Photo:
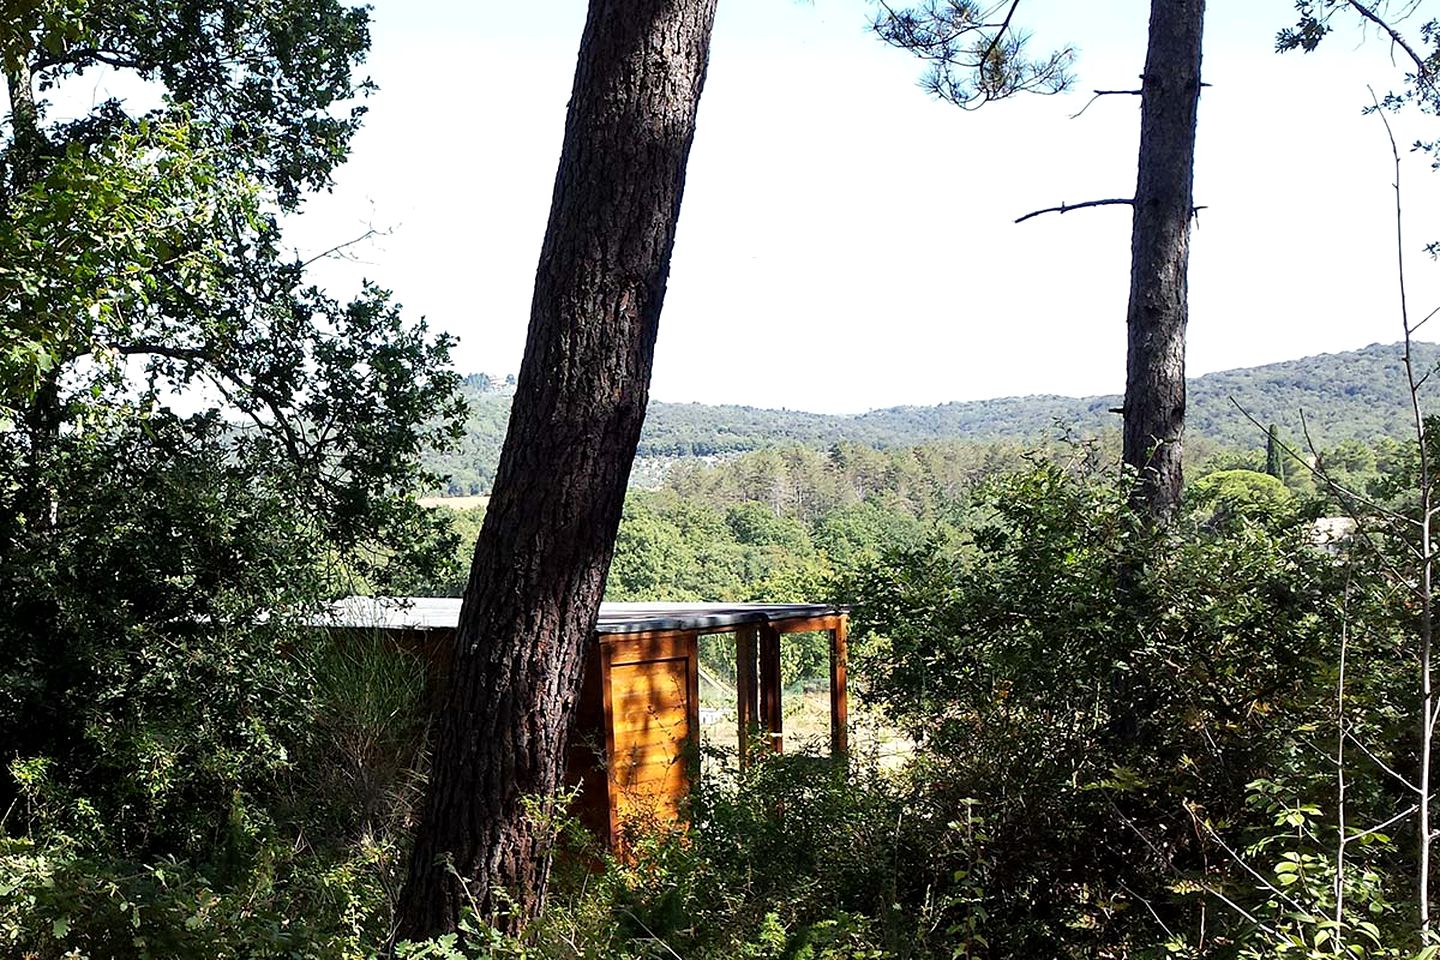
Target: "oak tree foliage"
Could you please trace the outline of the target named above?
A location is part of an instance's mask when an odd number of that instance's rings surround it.
[[[22,0],[5,6],[0,51],[9,103],[0,138],[0,652],[8,665],[0,692],[0,737],[12,775],[0,777],[0,801],[39,787],[66,813],[51,819],[99,846],[195,850],[242,826],[224,814],[285,768],[303,724],[306,682],[295,661],[294,615],[332,593],[400,586],[449,556],[446,530],[413,501],[416,491],[435,482],[418,457],[456,435],[463,412],[448,359],[453,340],[405,318],[387,290],[369,284],[343,302],[308,281],[304,259],[283,250],[280,217],[301,211],[306,193],[329,186],[363,114],[370,81],[355,77],[369,44],[368,11],[333,0],[288,0],[262,4],[221,0]],[[100,78],[134,93],[76,109]]]

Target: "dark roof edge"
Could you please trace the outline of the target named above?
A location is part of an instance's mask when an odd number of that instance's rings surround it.
[[[721,631],[730,627],[772,623],[781,624],[789,620],[804,620],[849,614],[848,606],[817,604],[776,604],[786,609],[720,611],[700,615],[667,617],[662,615],[607,624],[603,615],[593,631],[600,636],[616,636],[664,631],[712,630]]]

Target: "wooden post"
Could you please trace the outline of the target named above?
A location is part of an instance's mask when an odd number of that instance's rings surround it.
[[[686,767],[686,783],[685,792],[688,797],[701,774],[701,744],[699,670],[699,631],[693,631],[684,635],[687,663],[686,686],[686,723],[687,731],[682,760]]]
[[[841,615],[831,632],[830,659],[831,752],[834,757],[840,757],[848,751],[848,701],[846,685],[848,628],[848,616]]]
[[[751,748],[751,732],[760,723],[759,706],[759,692],[756,669],[756,652],[758,629],[753,626],[741,626],[736,629],[737,669],[737,713],[739,762],[742,769],[748,766]]]
[[[769,747],[777,753],[783,751],[780,652],[780,632],[772,625],[767,623],[759,628],[760,644],[760,708],[762,725],[769,736]]]
[[[615,778],[616,752],[615,723],[611,674],[613,654],[613,647],[601,640],[599,644],[598,657],[602,711],[605,775],[608,828],[606,839],[607,846],[613,847],[620,841],[620,830],[618,786]]]

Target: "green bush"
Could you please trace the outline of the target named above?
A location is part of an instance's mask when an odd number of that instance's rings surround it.
[[[137,861],[87,855],[79,844],[53,835],[42,843],[24,839],[0,841],[0,953],[39,960],[227,960],[245,958],[303,958],[317,960],[348,960],[373,955],[377,944],[383,944],[389,909],[372,867],[383,851],[358,847],[345,859],[328,859],[288,842],[268,841],[258,846],[243,871],[230,870],[224,880],[188,861],[172,858]]]
[[[1089,481],[1045,464],[995,482],[980,496],[989,513],[959,550],[929,549],[890,556],[851,583],[863,661],[854,669],[890,717],[920,741],[927,805],[937,811],[968,807],[983,817],[984,835],[971,876],[984,892],[982,930],[992,957],[1139,955],[1161,948],[1165,929],[1192,931],[1205,910],[1211,937],[1241,937],[1247,923],[1197,892],[1218,884],[1254,908],[1254,898],[1231,887],[1243,874],[1205,824],[1219,824],[1238,848],[1273,830],[1272,820],[1249,805],[1256,780],[1285,778],[1292,796],[1312,792],[1329,771],[1303,754],[1333,696],[1331,659],[1339,632],[1337,606],[1345,575],[1342,565],[1309,547],[1304,527],[1281,514],[1204,529],[1187,522],[1156,531],[1130,513],[1123,484]]]
[[[80,789],[59,761],[39,757],[12,763],[26,835],[5,841],[0,848],[0,955],[81,958],[355,958],[379,956],[387,941],[423,766],[427,703],[425,664],[378,637],[364,633],[311,638],[303,649],[285,651],[278,667],[309,683],[307,700],[275,705],[293,711],[286,765],[268,777],[265,790],[234,791],[229,809],[190,808],[181,823],[205,813],[218,818],[205,838],[195,838],[186,850],[162,854],[153,844],[126,849],[98,812],[111,790]]]
[[[0,483],[0,527],[9,528],[0,562],[0,604],[9,610],[0,627],[0,651],[8,667],[0,677],[0,737],[8,756],[45,771],[28,784],[27,801],[6,824],[9,829],[56,829],[101,848],[214,856],[248,829],[238,809],[274,789],[305,719],[305,680],[281,652],[297,640],[286,610],[315,593],[318,575],[307,552],[313,541],[267,478],[249,476],[216,441],[226,428],[219,421],[154,419],[67,437],[63,459],[50,478],[60,492],[53,531],[28,528],[14,500],[24,493],[19,483]],[[9,808],[21,787],[11,776],[0,776],[0,799]],[[13,482],[18,468],[0,474]]]
[[[1403,957],[1416,948],[1409,882],[1414,829],[1403,820],[1350,846],[1344,891],[1355,912],[1337,929],[1326,919],[1333,908],[1336,656],[1342,627],[1348,640],[1347,728],[1372,751],[1347,760],[1350,824],[1380,824],[1411,800],[1378,763],[1410,777],[1416,765],[1408,659],[1415,609],[1368,557],[1315,550],[1298,510],[1260,505],[1216,524],[1205,502],[1164,531],[1141,523],[1127,507],[1124,486],[1043,463],[980,488],[960,535],[875,556],[841,586],[855,605],[852,688],[918,744],[904,768],[884,771],[863,756],[757,755],[742,771],[729,756],[692,798],[689,832],[640,836],[616,859],[567,821],[546,911],[526,930],[507,936],[470,917],[457,933],[396,948],[403,958],[631,958],[649,960],[1271,956],[1300,948],[1329,959],[1338,930],[1369,957]],[[360,633],[313,644],[297,634],[218,634],[204,654],[254,671],[213,675],[205,659],[183,660],[167,674],[111,667],[94,640],[87,682],[147,693],[143,703],[95,705],[124,716],[204,719],[240,692],[263,699],[265,670],[278,670],[294,692],[249,708],[278,711],[268,743],[284,748],[224,767],[230,740],[172,722],[177,752],[167,781],[150,768],[77,767],[82,750],[31,752],[10,765],[17,801],[0,859],[0,954],[43,957],[379,957],[385,952],[423,765],[428,695],[423,662]],[[142,757],[130,741],[96,741],[86,748],[103,759]],[[152,782],[165,786],[148,808],[125,799]],[[247,660],[232,648],[240,636],[269,637]],[[167,570],[164,550],[137,570]],[[111,811],[129,811],[132,825],[118,832]],[[135,636],[157,644],[170,635],[155,629]]]

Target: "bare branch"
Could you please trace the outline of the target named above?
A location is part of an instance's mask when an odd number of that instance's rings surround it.
[[[1335,877],[1333,886],[1335,901],[1334,916],[1337,937],[1342,935],[1345,898],[1345,879],[1347,836],[1347,787],[1345,757],[1346,735],[1348,731],[1345,714],[1346,673],[1349,643],[1351,571],[1347,571],[1341,606],[1341,629],[1336,699],[1336,722],[1338,734],[1336,742],[1337,804],[1338,840],[1335,858]]]
[[[331,247],[302,261],[302,267],[307,267],[318,261],[341,253],[348,248],[361,243],[376,236],[384,236],[389,235],[390,230],[381,230],[371,225],[365,231],[358,236]]]
[[[1430,73],[1425,61],[1413,48],[1403,36],[1373,10],[1358,0],[1346,0],[1349,6],[1367,20],[1374,24],[1389,37],[1393,44],[1403,50],[1416,65],[1416,79],[1423,86],[1430,86]]]
[[[1347,730],[1343,733],[1344,738],[1360,749],[1374,763],[1395,780],[1399,785],[1412,792],[1418,793],[1420,789],[1386,764],[1352,733]],[[1337,759],[1324,748],[1312,740],[1302,738],[1301,743],[1333,766],[1337,765]],[[1383,825],[1387,825],[1393,821],[1388,821]]]
[[[1187,802],[1182,805],[1197,827],[1201,827],[1210,837],[1233,861],[1249,874],[1264,888],[1283,901],[1298,910],[1305,911],[1304,906],[1271,882],[1227,843],[1207,820],[1200,817],[1191,803]]]
[[[1413,350],[1413,327],[1410,321],[1405,268],[1405,243],[1403,226],[1402,163],[1391,124],[1372,89],[1373,112],[1381,119],[1389,142],[1394,172],[1394,210],[1397,281],[1404,342],[1403,365],[1408,383],[1419,459],[1418,491],[1420,498],[1420,556],[1418,597],[1420,608],[1419,626],[1422,729],[1419,746],[1419,811],[1416,889],[1421,940],[1429,940],[1432,928],[1431,911],[1431,855],[1435,836],[1431,828],[1432,772],[1435,722],[1437,713],[1433,672],[1434,614],[1433,607],[1434,554],[1432,548],[1432,505],[1434,496],[1425,420],[1420,401],[1420,389],[1425,380],[1417,378]],[[1389,27],[1353,0],[1350,4],[1389,31]],[[1424,65],[1417,60],[1421,69],[1416,81],[1425,83]],[[1392,39],[1410,52],[1391,30]]]
[[[1098,99],[1103,96],[1120,95],[1133,95],[1138,96],[1142,94],[1142,91],[1138,89],[1130,90],[1103,90],[1097,89],[1093,91],[1093,95],[1079,111],[1071,116],[1070,119],[1078,119]]]
[[[1380,759],[1360,740],[1347,730],[1344,736],[1363,752],[1368,758],[1399,783],[1413,792],[1420,793],[1419,787],[1409,781]]]
[[[1394,521],[1414,524],[1416,521],[1400,512],[1384,506],[1372,499],[1335,483],[1328,475],[1324,473],[1324,479],[1336,492],[1340,492],[1351,499]],[[1320,462],[1320,453],[1309,431],[1308,420],[1302,408],[1299,413],[1301,419],[1302,433],[1305,438],[1307,447],[1316,461]],[[1360,518],[1352,516],[1356,523],[1360,522]],[[1282,449],[1286,445],[1281,442]]]
[[[1167,936],[1173,939],[1176,936],[1160,916],[1150,901],[1134,891],[1122,881],[1117,881],[1119,887],[1137,901],[1144,905],[1153,918]]]
[[[1419,804],[1413,804],[1380,824],[1348,836],[1346,841],[1352,841],[1376,834],[1418,811]]]
[[[1249,912],[1218,889],[1203,881],[1195,881],[1200,888],[1228,906],[1246,920],[1270,936],[1279,937],[1278,933],[1271,927]],[[1170,860],[1138,826],[1116,806],[1114,802],[1107,795],[1106,800],[1113,813],[1149,847],[1151,851],[1177,875],[1181,872],[1171,864]]]
[[[1412,335],[1421,328],[1426,323],[1440,313],[1440,306],[1431,311],[1422,319],[1409,328]]]
[[[1133,206],[1134,200],[1127,198],[1123,199],[1117,198],[1087,201],[1074,204],[1067,204],[1062,202],[1059,206],[1037,210],[1020,217],[1013,222],[1017,224],[1046,213],[1056,213],[1063,214],[1073,210],[1092,207],[1115,205]]]
[[[1387,571],[1394,582],[1418,597],[1421,591],[1410,584],[1410,580],[1395,564],[1376,541],[1364,519],[1355,508],[1355,503],[1360,503],[1393,522],[1415,524],[1414,520],[1386,507],[1339,484],[1326,472],[1316,468],[1311,462],[1299,456],[1291,446],[1277,439],[1280,448],[1291,458],[1302,465],[1316,478],[1336,494],[1341,508],[1354,524],[1356,531]],[[1302,430],[1311,453],[1318,459],[1318,451],[1308,429],[1308,424],[1302,409],[1301,414]],[[1261,432],[1268,430],[1232,396],[1231,403]],[[1409,542],[1400,536],[1400,542],[1410,548]]]
[[[1318,469],[1288,444],[1277,438],[1277,444],[1283,452],[1310,472],[1314,478],[1322,482],[1340,498],[1342,509],[1346,510],[1347,516],[1359,525],[1362,519],[1349,506],[1351,501],[1360,504],[1393,521],[1415,524],[1416,521],[1363,495],[1340,484],[1323,471]],[[1308,429],[1308,425],[1303,410],[1300,410],[1302,431],[1311,454],[1318,459],[1319,453]],[[1263,432],[1269,429],[1246,410],[1232,395],[1229,400],[1245,418]]]

